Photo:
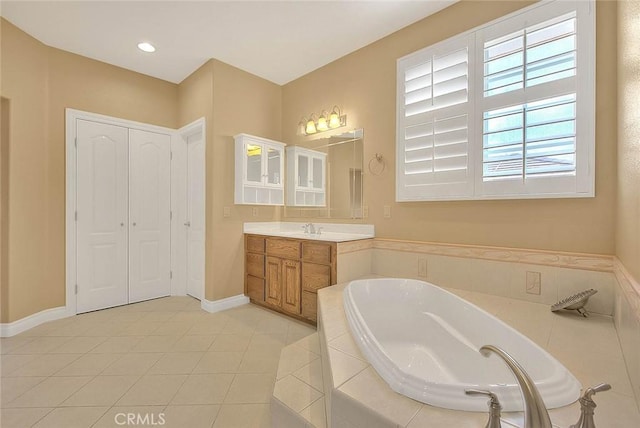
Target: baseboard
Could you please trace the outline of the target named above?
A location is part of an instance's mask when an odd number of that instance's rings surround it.
[[[10,337],[18,334],[42,324],[51,321],[67,317],[73,315],[68,311],[66,307],[59,307],[55,308],[47,309],[34,314],[12,322],[10,323],[0,323],[0,337]]]
[[[227,298],[211,301],[202,298],[201,305],[202,309],[208,312],[213,313],[218,312],[229,309],[249,303],[249,298],[242,294]]]

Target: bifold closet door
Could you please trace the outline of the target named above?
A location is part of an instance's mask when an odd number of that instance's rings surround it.
[[[128,303],[127,240],[128,210],[128,128],[81,120],[76,120],[77,141],[77,221],[76,225],[77,237],[77,294],[76,298],[77,312],[81,313]]]
[[[129,299],[130,303],[170,295],[170,290],[170,135],[134,130],[129,130]]]

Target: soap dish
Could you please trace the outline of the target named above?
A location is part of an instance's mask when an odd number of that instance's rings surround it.
[[[584,307],[590,297],[598,291],[594,289],[589,289],[584,291],[583,291],[566,298],[558,302],[551,307],[551,311],[555,312],[563,309],[570,310],[575,310],[579,313],[584,317],[588,317],[588,314]]]

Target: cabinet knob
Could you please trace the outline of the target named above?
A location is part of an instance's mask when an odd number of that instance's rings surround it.
[[[131,224],[135,227],[137,224],[138,223],[134,222]]]
[[[184,226],[190,227],[191,225],[190,221],[186,221],[184,224]]]

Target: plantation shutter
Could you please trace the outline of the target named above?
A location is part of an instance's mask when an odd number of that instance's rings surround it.
[[[567,1],[542,2],[399,59],[397,63],[397,84],[396,197],[397,201],[578,197],[589,197],[595,194],[595,6],[593,1]]]
[[[398,165],[397,176],[397,200],[411,200],[422,199],[425,192],[433,197],[445,199],[470,197],[472,190],[472,177],[469,140],[471,124],[470,111],[471,80],[469,74],[472,64],[473,50],[472,37],[462,36],[431,47],[407,58],[398,60],[397,152]]]

